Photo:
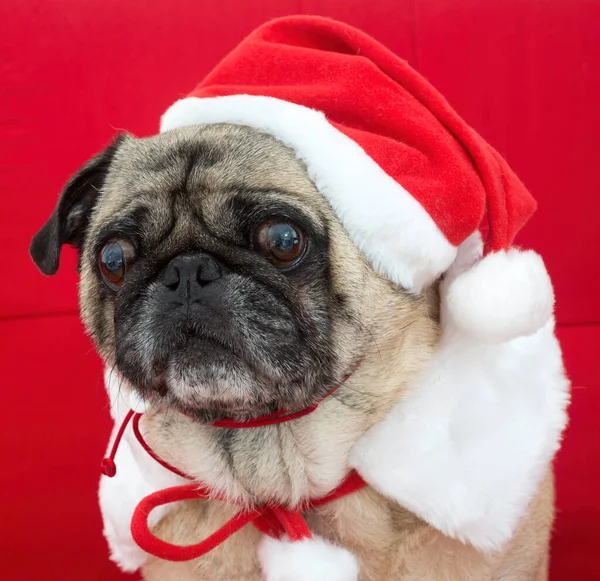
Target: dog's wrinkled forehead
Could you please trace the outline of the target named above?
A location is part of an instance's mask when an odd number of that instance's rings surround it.
[[[292,151],[273,138],[246,127],[228,125],[196,126],[145,139],[125,139],[115,157],[103,189],[103,196],[90,226],[91,237],[97,237],[104,226],[118,218],[136,221],[146,241],[157,243],[166,237],[168,231],[192,229],[200,224],[215,237],[231,244],[240,244],[238,222],[240,213],[248,206],[256,204],[286,213],[295,208],[318,229],[326,217],[332,217],[332,211],[309,179],[305,168]],[[203,235],[198,228],[197,236]]]

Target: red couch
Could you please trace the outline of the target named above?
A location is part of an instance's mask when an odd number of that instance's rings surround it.
[[[0,577],[12,581],[68,581],[125,579],[107,559],[96,498],[98,467],[108,436],[109,422],[99,363],[83,333],[76,311],[76,279],[74,253],[65,252],[60,273],[54,279],[43,279],[26,255],[30,237],[48,216],[67,177],[123,127],[140,136],[156,132],[161,111],[183,94],[252,28],[271,17],[293,13],[315,13],[343,19],[368,31],[407,59],[442,91],[459,112],[503,153],[540,202],[540,209],[518,242],[542,253],[555,280],[559,329],[568,369],[574,384],[570,426],[557,461],[558,515],[552,550],[552,581],[600,579],[600,461],[600,373],[594,366],[600,351],[600,236],[595,213],[600,211],[600,159],[597,141],[600,130],[600,42],[600,3],[581,0],[482,2],[478,0],[202,0],[123,2],[119,0],[6,0],[0,4],[0,71],[0,185],[2,226],[0,230],[0,334],[3,383],[0,449],[3,465],[0,487]]]

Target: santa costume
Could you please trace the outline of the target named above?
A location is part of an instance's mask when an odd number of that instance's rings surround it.
[[[289,17],[272,21],[253,32],[185,98],[173,104],[162,117],[161,132],[192,125],[226,123],[248,126],[269,134],[294,151],[354,242],[378,273],[416,295],[440,280],[441,338],[431,363],[419,377],[414,390],[355,444],[350,460],[351,476],[323,499],[309,499],[313,507],[369,485],[447,535],[486,551],[499,550],[513,535],[558,448],[565,424],[569,387],[554,330],[552,285],[539,255],[512,247],[515,236],[536,209],[534,200],[500,155],[457,115],[444,98],[409,65],[366,34],[342,23],[316,17]],[[297,512],[282,510],[280,514],[258,507],[253,515],[241,517],[219,536],[194,549],[170,546],[154,538],[148,530],[168,511],[168,503],[183,498],[210,497],[210,493],[155,456],[139,435],[137,402],[120,399],[114,409],[115,431],[101,484],[100,499],[112,557],[126,570],[139,569],[149,554],[177,561],[201,555],[233,531],[251,523],[265,534],[257,550],[266,580],[357,581],[358,565],[352,553],[312,535]],[[264,417],[249,426],[214,426],[218,429],[261,426],[280,421],[297,421],[306,410],[290,418]]]

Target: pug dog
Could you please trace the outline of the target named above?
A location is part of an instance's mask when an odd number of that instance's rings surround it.
[[[249,127],[221,123],[175,129],[146,139],[123,134],[82,168],[66,186],[50,219],[33,239],[30,253],[43,274],[57,272],[62,244],[70,244],[79,250],[81,318],[110,374],[110,399],[135,391],[151,409],[140,422],[146,439],[159,456],[199,481],[247,505],[274,503],[286,506],[325,495],[343,480],[354,443],[417,388],[417,379],[435,354],[440,338],[440,302],[437,282],[417,296],[380,276],[356,246],[294,152],[272,136]],[[349,550],[358,558],[361,581],[471,580],[544,581],[548,574],[548,546],[555,509],[551,465],[511,540],[498,551],[483,551],[428,524],[422,517],[371,486],[304,514],[313,533]],[[177,563],[149,556],[141,568],[146,581],[258,581],[262,578],[256,554],[260,533],[248,525],[202,558]],[[191,544],[210,535],[239,509],[219,500],[196,500],[176,504],[152,529],[157,536],[175,544]],[[210,423],[226,417],[242,421],[281,409],[300,410],[321,401],[315,412],[290,422],[244,430],[215,428]]]

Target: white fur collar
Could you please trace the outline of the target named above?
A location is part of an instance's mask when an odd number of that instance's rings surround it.
[[[351,464],[371,486],[407,508],[447,535],[472,544],[482,550],[496,550],[510,539],[557,451],[567,419],[565,411],[569,400],[569,384],[564,373],[560,348],[554,334],[552,289],[543,263],[536,253],[513,250],[477,259],[481,248],[474,238],[462,252],[440,288],[442,336],[435,358],[410,394],[384,419],[359,440],[352,453]]]

